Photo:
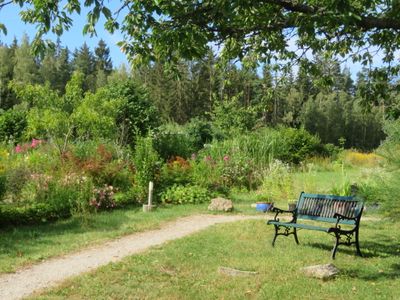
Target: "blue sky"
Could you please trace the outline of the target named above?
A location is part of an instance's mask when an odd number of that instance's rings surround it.
[[[87,10],[82,9],[81,15],[73,14],[73,25],[69,31],[64,33],[60,38],[63,45],[68,47],[72,51],[76,48],[80,47],[85,41],[89,46],[93,50],[100,39],[103,39],[108,45],[110,49],[110,53],[114,66],[117,67],[123,63],[128,64],[126,57],[120,50],[116,43],[122,39],[122,36],[119,32],[112,35],[103,28],[102,18],[96,28],[97,36],[91,37],[88,35],[83,35],[82,30],[85,23]],[[0,10],[0,22],[6,25],[8,33],[5,37],[1,32],[0,37],[0,41],[7,44],[11,43],[16,36],[19,41],[25,32],[32,39],[36,31],[34,26],[22,22],[19,16],[20,8],[16,5],[9,5]],[[48,38],[55,41],[57,36],[49,34]]]

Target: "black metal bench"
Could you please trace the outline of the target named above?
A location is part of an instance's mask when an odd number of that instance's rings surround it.
[[[339,196],[331,195],[309,194],[302,192],[294,210],[283,210],[275,207],[271,210],[276,213],[274,219],[267,222],[275,227],[275,234],[271,245],[274,246],[278,235],[288,236],[293,234],[297,244],[299,244],[297,234],[297,230],[302,229],[316,230],[332,234],[336,239],[332,252],[332,259],[334,259],[337,249],[339,245],[345,245],[350,246],[354,244],[356,248],[357,255],[362,256],[359,244],[359,231],[360,221],[364,206],[363,202],[352,196]],[[306,222],[298,223],[298,220],[303,220],[318,221],[332,223],[331,226],[317,226]],[[292,219],[288,222],[279,221],[278,215],[282,213],[292,213]]]

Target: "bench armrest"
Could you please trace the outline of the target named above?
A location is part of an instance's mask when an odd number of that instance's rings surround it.
[[[272,210],[272,212],[285,213],[292,213],[295,211],[293,210],[286,210],[280,209],[276,207],[273,207]]]
[[[291,213],[292,215],[292,220],[289,222],[294,223],[296,222],[297,209],[291,210],[286,210],[280,209],[276,207],[273,207],[271,211],[276,213],[274,217],[274,221],[279,221],[278,215],[282,213]]]
[[[352,218],[354,217],[348,217],[338,213],[335,213],[333,217],[338,219],[338,221],[343,220],[352,220],[356,221],[357,219],[356,217]]]
[[[337,218],[337,220],[333,229],[332,227],[332,232],[337,230],[341,230],[340,221],[343,220],[353,220],[355,222],[354,226],[355,226],[353,230],[357,229],[358,227],[359,218],[357,217],[348,217],[338,213],[335,213],[334,216],[334,218]]]

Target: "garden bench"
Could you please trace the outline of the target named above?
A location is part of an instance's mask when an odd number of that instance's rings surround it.
[[[272,224],[275,228],[275,234],[271,245],[274,246],[278,235],[288,236],[293,235],[296,242],[298,244],[297,230],[304,229],[320,231],[333,235],[336,239],[332,252],[332,259],[334,259],[338,246],[343,245],[350,246],[354,244],[356,248],[357,255],[362,256],[359,245],[359,229],[360,221],[364,206],[363,202],[356,198],[351,196],[344,196],[309,194],[302,192],[294,210],[283,210],[275,207],[271,210],[276,213],[274,219],[267,222],[267,224]],[[292,213],[292,219],[288,222],[280,221],[278,217],[280,213]],[[328,226],[310,224],[306,221],[314,221],[332,223]],[[299,220],[305,221],[298,224]]]

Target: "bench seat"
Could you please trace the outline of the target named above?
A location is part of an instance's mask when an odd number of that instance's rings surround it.
[[[295,223],[274,221],[268,221],[268,224],[276,225],[281,226],[297,228],[302,229],[306,229],[319,231],[326,232],[328,233],[332,228],[321,227],[308,224]]]

